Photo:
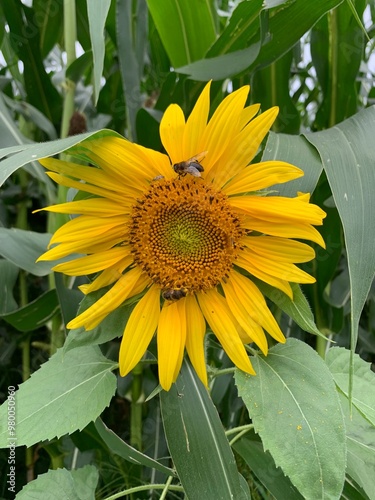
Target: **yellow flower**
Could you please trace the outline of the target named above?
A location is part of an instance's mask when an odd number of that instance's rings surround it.
[[[249,88],[245,86],[227,96],[208,121],[210,84],[207,84],[186,122],[182,109],[176,104],[169,105],[160,124],[161,139],[167,155],[140,146],[113,136],[86,141],[79,145],[79,151],[94,167],[45,158],[41,163],[50,170],[49,176],[60,184],[89,193],[92,197],[46,208],[52,211],[79,215],[57,230],[50,241],[51,249],[41,256],[41,260],[55,260],[75,252],[85,255],[54,267],[56,271],[71,275],[97,274],[91,283],[80,287],[84,294],[112,285],[110,289],[95,303],[68,324],[69,328],[92,329],[127,299],[144,292],[131,314],[123,335],[119,357],[120,373],[123,377],[139,363],[156,331],[160,385],[167,391],[178,376],[185,348],[200,379],[207,385],[204,342],[207,323],[234,364],[246,373],[255,374],[243,343],[254,342],[265,355],[268,348],[265,331],[279,342],[285,342],[285,338],[259,290],[252,280],[253,276],[279,289],[292,298],[291,283],[314,283],[314,279],[294,264],[312,260],[315,255],[311,247],[294,239],[310,240],[324,247],[324,241],[313,225],[321,225],[325,214],[318,206],[309,203],[308,194],[294,198],[260,195],[259,190],[303,176],[301,169],[281,161],[268,161],[249,165],[277,115],[279,109],[273,108],[257,116],[259,105],[245,106]]]

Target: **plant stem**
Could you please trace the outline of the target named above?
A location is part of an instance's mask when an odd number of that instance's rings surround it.
[[[131,411],[130,434],[130,444],[140,451],[142,448],[142,403],[139,402],[142,394],[143,376],[143,365],[139,362],[133,370],[132,394]]]
[[[151,490],[164,489],[166,485],[164,484],[153,484],[149,485],[143,485],[128,489],[110,496],[103,500],[115,500],[124,496],[143,491]],[[172,485],[168,486],[169,491],[174,491],[183,492],[184,490],[182,486]]]
[[[76,13],[75,0],[64,0],[64,41],[67,58],[67,68],[76,58],[76,53],[75,46],[77,37],[76,22]],[[74,111],[75,83],[67,78],[65,80],[65,93],[61,129],[61,138],[67,137],[69,128],[70,120]]]

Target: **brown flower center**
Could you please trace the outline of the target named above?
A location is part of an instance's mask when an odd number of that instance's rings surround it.
[[[219,191],[216,191],[202,179],[197,179],[188,175],[172,180],[159,179],[153,181],[148,191],[134,205],[131,217],[130,230],[130,243],[135,262],[147,273],[154,283],[159,284],[162,289],[184,289],[189,293],[206,290],[215,286],[227,276],[237,256],[239,241],[244,233],[240,223],[239,216],[228,203],[226,195]]]

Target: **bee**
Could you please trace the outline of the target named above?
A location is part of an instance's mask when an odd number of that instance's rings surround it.
[[[200,162],[206,155],[207,151],[200,153],[185,161],[180,162],[173,165],[174,170],[179,176],[183,176],[189,173],[190,174],[196,177],[201,177],[201,173],[205,170],[204,169]]]
[[[171,289],[173,288],[167,288],[162,291],[162,298],[171,302],[175,302],[179,300],[184,297],[186,297],[187,291],[185,288]]]

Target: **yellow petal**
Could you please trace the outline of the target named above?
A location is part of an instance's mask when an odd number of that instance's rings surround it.
[[[224,298],[215,289],[211,289],[204,293],[198,293],[197,296],[200,307],[206,319],[212,330],[217,337],[223,348],[229,357],[237,367],[246,372],[252,374],[256,374],[251,364],[243,344],[235,327],[234,321],[232,320],[230,311]]]
[[[269,161],[250,165],[241,171],[230,180],[222,190],[229,196],[230,195],[252,192],[267,188],[276,184],[284,183],[297,178],[303,176],[304,172],[300,169],[288,163],[280,161]]]
[[[95,273],[112,266],[125,257],[129,256],[130,252],[130,247],[116,247],[111,249],[91,255],[78,258],[71,261],[56,265],[54,271],[63,273],[72,276],[81,276]]]
[[[54,205],[40,209],[34,212],[42,211],[49,211],[58,213],[71,214],[90,215],[94,217],[109,217],[117,215],[128,214],[130,213],[130,202],[126,203],[124,199],[120,205],[118,201],[109,200],[104,198],[91,198],[87,199]]]
[[[284,343],[286,340],[279,326],[268,307],[262,294],[256,286],[251,280],[237,272],[232,272],[230,275],[230,281],[233,287],[234,297],[238,296],[243,305],[248,311],[252,311],[256,316],[256,322],[266,329],[270,335],[278,341]]]
[[[318,244],[325,249],[325,242],[320,234],[312,225],[294,222],[292,223],[277,223],[255,218],[249,218],[246,222],[245,227],[252,230],[274,236],[277,236],[285,238],[294,238],[310,240]]]
[[[126,182],[119,182],[119,176],[113,175],[98,168],[89,166],[85,166],[74,163],[59,160],[51,158],[46,158],[39,161],[43,166],[54,172],[87,182],[92,185],[100,187],[106,190],[112,191],[117,194],[121,192],[128,195],[138,191],[131,188],[127,178],[126,177]]]
[[[75,189],[98,196],[115,201],[122,204],[124,201],[124,199],[129,200],[134,200],[136,195],[133,191],[132,197],[129,193],[123,193],[120,189],[120,193],[116,193],[113,191],[92,185],[88,183],[84,182],[77,181],[59,174],[52,172],[47,172],[47,175],[55,182],[60,185]]]
[[[186,349],[192,364],[198,376],[206,387],[208,385],[204,346],[204,340],[206,327],[204,318],[194,295],[188,295],[186,298],[186,318],[187,324]]]
[[[231,143],[239,131],[239,126],[240,116],[245,104],[249,90],[249,86],[244,86],[227,96],[220,104],[211,118],[205,130],[201,143],[204,151],[209,151],[205,163],[205,173],[204,178],[208,181],[212,180],[216,171],[211,172],[215,165],[221,164],[221,157],[229,147],[232,151]]]
[[[205,147],[202,143],[202,139],[207,122],[210,106],[210,90],[211,82],[208,82],[199,97],[186,123],[183,138],[183,148],[180,159],[177,161],[184,161],[206,150]]]
[[[83,292],[81,293],[87,294],[100,289],[113,283],[122,277],[123,271],[133,263],[133,256],[130,254],[116,263],[112,265],[107,268],[96,277],[91,283],[87,284],[80,285],[78,288]],[[139,292],[133,293],[133,289],[131,296]],[[143,288],[147,285],[145,284]]]
[[[260,104],[254,104],[246,107],[242,110],[239,122],[239,129],[242,130],[254,117],[258,112],[260,108]]]
[[[185,301],[183,297],[180,301],[169,303],[165,302],[160,314],[157,336],[158,360],[159,381],[164,390],[168,391],[175,380],[180,370],[184,351],[186,335],[186,324]]]
[[[279,261],[297,263],[307,262],[311,260],[315,257],[315,252],[313,248],[306,244],[296,241],[290,239],[271,236],[266,236],[254,237],[250,236],[243,239],[245,246],[258,254],[271,260],[276,259]]]
[[[235,289],[231,281],[221,282],[228,305],[232,313],[238,322],[248,335],[250,339],[249,341],[256,343],[265,355],[267,355],[268,349],[267,340],[263,330],[257,322],[259,319],[259,315],[258,311],[254,311],[249,305],[249,303],[246,299],[246,295],[239,288]],[[236,274],[237,273],[233,272],[229,275]]]
[[[123,303],[129,295],[140,276],[142,272],[139,268],[134,268],[129,271],[116,282],[110,290],[85,311],[68,323],[67,327],[70,329],[78,328],[82,326],[87,330],[91,330],[101,322],[109,313],[113,311]]]
[[[154,285],[149,289],[141,300],[136,305],[130,316],[125,329],[121,343],[119,357],[119,367],[121,376],[127,375],[135,366],[139,362],[146,350],[154,334],[158,323],[160,312],[160,288]]]
[[[230,204],[235,207],[243,210],[253,217],[278,223],[293,222],[316,225],[322,225],[322,220],[326,217],[326,213],[316,205],[303,202],[298,198],[291,198],[276,196],[269,196],[265,197],[255,196],[234,196],[230,198]]]
[[[189,158],[182,158],[183,154],[182,146],[183,144],[183,139],[185,124],[185,118],[182,109],[176,104],[171,104],[166,110],[162,118],[160,125],[160,135],[162,143],[170,158],[172,164],[188,159]]]
[[[254,119],[235,136],[231,139],[219,161],[209,176],[209,180],[213,179],[216,186],[220,188],[231,178],[246,167],[249,164],[256,154],[262,141],[268,132],[274,121],[278,113],[278,108],[274,107],[266,111]]]
[[[254,276],[276,288],[282,291],[291,299],[293,299],[293,292],[289,283],[289,282],[281,278],[270,275],[257,267],[253,265],[252,261],[246,258],[244,252],[241,252],[236,261],[236,265],[244,269]]]

